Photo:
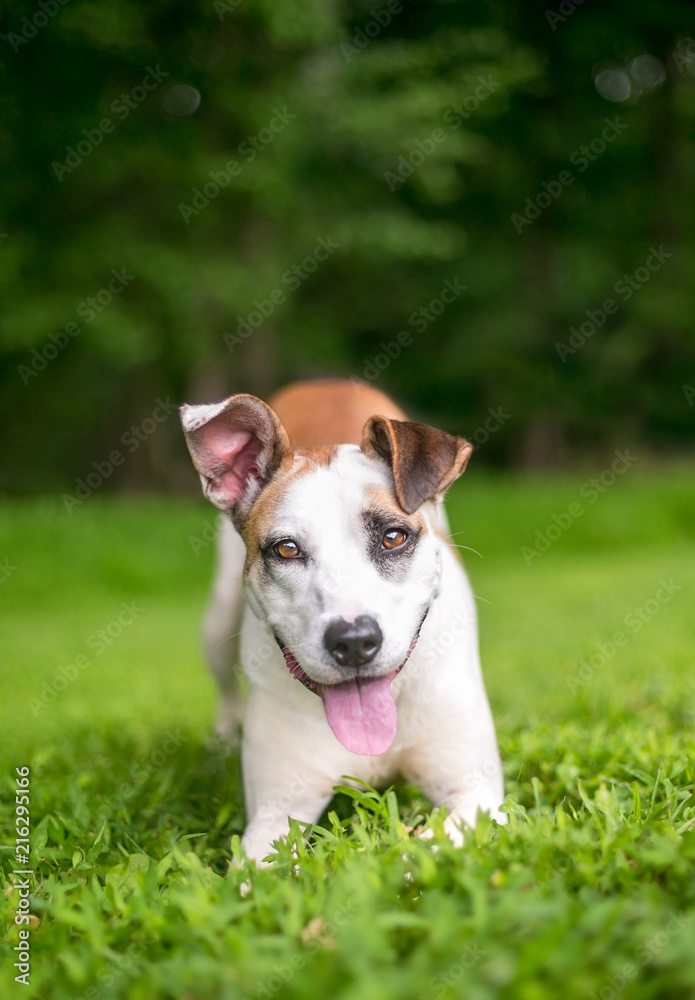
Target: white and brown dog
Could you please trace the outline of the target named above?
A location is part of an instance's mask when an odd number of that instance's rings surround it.
[[[243,716],[243,771],[248,824],[242,841],[248,856],[259,860],[271,853],[273,841],[289,832],[288,816],[313,824],[331,799],[334,785],[346,774],[382,786],[400,775],[415,783],[435,804],[448,807],[447,833],[460,844],[462,823],[474,824],[479,809],[504,823],[502,774],[494,727],[480,670],[474,600],[465,573],[448,539],[441,497],[465,467],[473,446],[464,440],[408,420],[386,396],[371,387],[338,380],[295,384],[279,392],[268,405],[252,395],[238,394],[218,404],[182,406],[181,416],[188,446],[206,496],[228,516],[220,537],[219,570],[204,629],[207,654],[223,693],[218,733],[233,739],[243,714],[237,667],[239,657],[250,684]]]

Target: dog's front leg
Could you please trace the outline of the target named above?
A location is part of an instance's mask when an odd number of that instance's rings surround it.
[[[273,842],[288,835],[290,817],[305,823],[316,823],[333,795],[333,785],[339,778],[340,772],[331,780],[320,747],[312,752],[310,734],[305,720],[302,730],[293,724],[288,706],[266,696],[264,692],[252,690],[246,708],[242,752],[242,761],[247,817],[247,824],[242,840],[242,846],[249,857],[259,862],[273,851]]]
[[[448,814],[444,826],[445,831],[456,847],[463,844],[462,825],[475,828],[478,812],[486,812],[500,824],[506,823],[506,815],[499,810],[504,797],[502,768],[491,719],[486,704],[482,704],[477,719],[453,712],[448,720],[440,720],[439,730],[429,732],[426,739],[414,748],[404,769],[407,778],[417,784],[423,793],[437,806],[445,806]]]
[[[276,803],[283,801],[283,793],[274,798],[271,792],[267,802],[259,806],[255,814],[251,814],[242,839],[242,846],[247,856],[259,864],[264,864],[263,859],[274,851],[274,842],[287,836],[289,829],[289,817],[305,822],[312,823],[317,820],[330,800],[331,796],[307,799],[291,808],[289,813]]]
[[[443,774],[421,774],[419,778],[413,777],[425,795],[437,806],[444,806],[448,812],[444,822],[444,830],[455,846],[463,846],[462,826],[475,827],[479,812],[487,813],[500,824],[506,824],[506,815],[499,810],[503,797],[500,761],[491,756],[474,767],[460,767],[454,779],[448,782],[442,780]]]
[[[248,857],[258,862],[274,851],[273,842],[288,835],[290,817],[302,822],[313,823],[318,820],[332,796],[332,792],[325,794],[314,785],[317,776],[306,771],[294,772],[287,762],[278,760],[276,764],[277,772],[266,781],[258,781],[258,776],[253,777],[256,784],[253,797],[256,801],[254,807],[247,806],[248,820],[242,840],[242,845]],[[245,787],[248,787],[247,770],[245,766]],[[245,798],[249,801],[248,790]]]

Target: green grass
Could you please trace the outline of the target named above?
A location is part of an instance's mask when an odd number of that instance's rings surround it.
[[[505,764],[509,826],[499,829],[483,818],[458,852],[441,836],[441,820],[413,787],[382,793],[342,793],[296,860],[281,846],[275,866],[257,872],[244,865],[227,873],[231,841],[244,827],[238,756],[224,758],[207,744],[216,697],[199,649],[199,622],[211,574],[213,545],[195,553],[189,540],[215,521],[212,507],[162,500],[118,502],[95,496],[69,516],[58,499],[4,503],[0,509],[0,642],[3,694],[0,704],[4,859],[1,994],[54,1000],[112,998],[348,998],[356,1000],[514,997],[529,1000],[693,997],[695,993],[695,811],[693,801],[695,486],[688,473],[631,470],[593,504],[580,497],[581,477],[542,481],[487,477],[472,469],[452,493],[449,510],[456,541],[481,553],[463,552],[479,603],[483,663]],[[13,983],[19,890],[13,888],[14,768],[31,766],[32,862],[37,879],[31,909],[41,922],[31,932],[31,988]],[[584,512],[529,567],[521,550],[579,498]],[[91,638],[117,620],[123,604],[134,605],[133,621],[100,652]],[[438,830],[433,847],[408,832],[424,821]],[[250,877],[253,889],[243,897],[239,885]]]

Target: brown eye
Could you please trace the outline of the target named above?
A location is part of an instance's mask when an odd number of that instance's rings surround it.
[[[400,547],[405,543],[407,536],[403,531],[396,529],[392,529],[384,534],[382,541],[383,547],[387,549],[394,549]]]
[[[278,543],[275,547],[275,551],[284,559],[294,559],[300,555],[300,549],[296,542],[290,539],[288,539]]]

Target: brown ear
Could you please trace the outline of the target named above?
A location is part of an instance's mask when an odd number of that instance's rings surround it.
[[[200,475],[204,493],[211,502],[224,511],[230,513],[236,527],[240,528],[245,520],[255,499],[291,450],[286,432],[272,409],[257,397],[240,393],[218,404],[204,405],[185,405],[180,408],[181,421],[193,463]]]
[[[363,430],[362,451],[368,455],[376,455],[387,461],[393,472],[396,496],[400,505],[406,513],[412,513],[420,507],[422,503],[443,493],[464,470],[474,447],[467,441],[421,424],[375,416],[367,421]]]

